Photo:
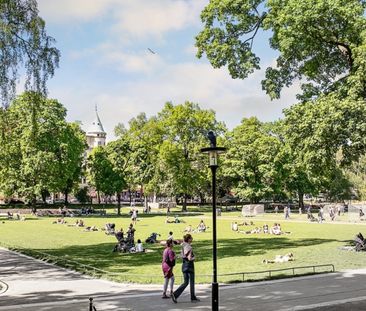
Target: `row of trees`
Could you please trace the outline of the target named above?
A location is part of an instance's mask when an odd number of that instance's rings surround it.
[[[355,127],[365,128],[366,108],[362,105],[351,106],[347,101],[312,105],[300,103],[285,111],[285,119],[265,124],[256,118],[244,118],[240,124],[229,132],[223,123],[216,120],[214,111],[201,109],[198,105],[188,102],[175,106],[168,102],[157,115],[149,118],[143,113],[130,120],[127,127],[120,123],[115,130],[117,139],[104,146],[96,147],[85,160],[85,134],[77,123],[66,123],[66,110],[58,101],[47,99],[38,93],[27,92],[14,100],[6,110],[2,110],[0,126],[0,191],[6,196],[21,196],[31,203],[40,198],[44,199],[52,192],[64,193],[66,201],[70,192],[78,193],[81,176],[85,176],[98,193],[107,196],[115,195],[120,203],[122,192],[140,187],[145,195],[159,195],[182,198],[183,210],[189,197],[199,197],[203,203],[210,194],[210,180],[206,157],[199,150],[208,145],[207,134],[209,130],[215,130],[220,144],[227,147],[227,153],[221,157],[219,180],[220,196],[232,192],[241,199],[257,202],[263,199],[285,200],[297,198],[302,206],[304,194],[326,193],[330,200],[342,200],[350,197],[352,189],[357,189],[360,199],[365,197],[365,157],[361,156],[363,145],[348,140],[347,148],[335,147],[337,141],[359,135],[360,129],[356,132]]]
[[[159,194],[169,196],[181,197],[184,210],[189,196],[200,197],[203,202],[210,194],[210,179],[207,167],[207,158],[200,152],[201,148],[208,145],[207,132],[213,129],[219,136],[219,144],[228,147],[227,153],[221,157],[219,180],[220,196],[232,192],[242,199],[257,202],[263,199],[285,200],[296,198],[303,205],[304,194],[326,193],[329,200],[342,200],[350,197],[354,188],[359,189],[360,198],[363,194],[361,183],[351,177],[355,163],[360,166],[360,162],[352,162],[360,151],[350,152],[354,147],[352,143],[347,144],[348,149],[334,148],[334,141],[340,134],[337,128],[344,132],[345,137],[351,137],[353,128],[346,128],[348,121],[343,117],[352,111],[355,115],[354,122],[363,122],[366,112],[362,106],[351,107],[344,103],[344,108],[336,107],[339,117],[335,118],[331,103],[309,107],[299,104],[285,111],[286,117],[282,120],[270,123],[262,123],[255,117],[243,119],[240,125],[229,132],[223,123],[217,121],[213,111],[200,109],[198,105],[188,102],[177,106],[167,103],[162,111],[155,116],[147,118],[145,114],[141,114],[129,122],[128,128],[121,124],[116,127],[117,140],[110,143],[105,147],[99,147],[92,152],[88,160],[89,175],[94,186],[106,194],[117,194],[123,190],[140,186],[147,195]],[[313,116],[322,110],[323,114],[319,119]],[[305,126],[311,129],[305,131]]]
[[[205,136],[208,130],[214,130],[220,137],[220,143],[229,149],[221,162],[220,188],[223,192],[232,190],[240,197],[255,202],[263,198],[289,198],[296,194],[301,205],[305,193],[326,192],[331,199],[340,199],[348,196],[352,185],[363,199],[365,195],[365,179],[364,168],[366,148],[366,88],[365,73],[366,37],[365,0],[326,0],[316,1],[277,0],[237,1],[211,0],[201,14],[204,27],[195,39],[199,57],[205,54],[214,67],[227,66],[233,78],[245,78],[259,67],[260,60],[253,50],[258,33],[269,30],[271,34],[269,45],[279,53],[275,66],[267,68],[262,87],[271,98],[279,98],[283,88],[291,86],[294,81],[301,83],[299,103],[286,110],[284,119],[273,123],[263,123],[255,118],[243,119],[242,124],[228,132],[224,125],[216,120],[214,111],[200,109],[198,105],[190,103],[174,106],[169,102],[160,113],[150,118],[142,114],[131,120],[127,128],[122,125],[116,127],[117,140],[94,150],[88,158],[87,165],[83,166],[83,153],[85,149],[85,137],[78,124],[70,124],[65,121],[65,110],[59,102],[45,98],[45,84],[48,77],[52,76],[59,60],[59,51],[53,46],[54,40],[46,34],[44,21],[38,16],[36,0],[6,0],[0,4],[3,26],[0,32],[2,79],[0,83],[2,107],[0,113],[0,190],[6,195],[18,195],[34,202],[38,196],[46,196],[48,192],[65,192],[65,197],[78,182],[83,170],[96,190],[108,195],[116,193],[118,198],[122,189],[142,186],[145,193],[152,193],[182,196],[184,208],[189,195],[204,197],[210,192],[205,158],[198,150],[207,144]],[[26,72],[26,89],[31,90],[9,103],[14,94],[18,71],[22,63]]]

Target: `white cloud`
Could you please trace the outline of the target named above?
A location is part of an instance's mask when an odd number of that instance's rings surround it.
[[[163,34],[169,31],[173,31],[180,30],[193,25],[197,25],[199,21],[199,15],[205,4],[207,4],[207,0],[149,0],[125,0],[122,8],[116,11],[117,22],[114,28],[118,31],[125,35],[132,37],[132,38],[153,36],[161,38]]]
[[[180,30],[188,27],[197,25],[199,22],[199,15],[203,8],[208,2],[208,0],[64,0],[60,1],[52,0],[39,0],[38,4],[41,16],[49,23],[67,24],[87,22],[97,18],[105,17],[107,13],[113,16],[110,20],[114,34],[118,33],[119,38],[125,40],[133,40],[137,38],[146,38],[150,36],[161,39],[166,32]]]
[[[115,5],[122,1],[114,0],[64,0],[60,1],[54,0],[38,0],[38,7],[40,11],[40,15],[48,22],[65,24],[71,21],[84,22],[89,21],[95,18],[103,15]]]
[[[79,97],[64,98],[62,102],[67,103],[70,99],[73,103],[78,102],[77,106],[72,106],[70,112],[75,118],[83,120],[86,127],[93,118],[94,104],[98,103],[98,110],[104,126],[108,133],[109,139],[113,139],[113,129],[119,122],[126,123],[140,112],[145,112],[148,116],[155,115],[159,112],[167,101],[171,101],[175,104],[181,104],[187,100],[198,103],[204,109],[212,109],[216,111],[218,120],[223,121],[231,128],[237,126],[243,117],[257,116],[260,120],[267,121],[278,119],[282,114],[282,109],[289,106],[295,102],[295,94],[298,89],[297,85],[284,91],[283,100],[271,102],[267,95],[261,90],[260,81],[264,74],[264,70],[256,72],[246,80],[232,80],[226,69],[214,69],[208,64],[187,62],[179,64],[164,64],[162,72],[157,71],[153,79],[142,79],[138,82],[121,83],[108,90],[98,89],[85,89]],[[93,97],[93,103],[87,100]],[[62,98],[62,92],[58,92]]]

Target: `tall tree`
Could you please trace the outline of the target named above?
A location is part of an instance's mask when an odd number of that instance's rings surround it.
[[[80,181],[85,151],[87,148],[85,133],[81,129],[79,124],[75,123],[69,123],[64,126],[58,138],[59,142],[58,146],[58,150],[56,150],[56,154],[57,162],[55,163],[56,167],[55,179],[51,189],[54,192],[62,192],[64,195],[66,205],[68,202],[68,195]]]
[[[118,205],[117,210],[118,215],[120,215],[121,201],[121,193],[128,185],[129,178],[130,176],[128,168],[131,161],[131,152],[130,141],[125,137],[127,136],[123,136],[118,138],[118,139],[107,144],[106,149],[106,153],[107,157],[106,161],[106,165],[111,165],[112,170],[109,174],[104,176],[110,180],[106,181],[113,187],[112,191],[116,193]],[[105,171],[109,173],[109,169]]]
[[[73,143],[67,140],[71,137],[67,134],[71,126],[65,121],[66,110],[57,100],[47,99],[38,93],[26,92],[14,100],[7,110],[2,110],[0,128],[1,132],[0,139],[1,146],[0,169],[0,186],[6,195],[18,195],[23,197],[27,200],[33,202],[47,190],[56,190],[57,186],[62,184],[61,180],[64,175],[60,174],[61,167],[66,173],[71,167],[70,161],[79,165],[81,148],[76,152],[69,152],[72,147]],[[79,146],[84,144],[80,137]]]
[[[107,145],[106,147],[102,146],[99,146],[93,149],[89,155],[87,161],[87,172],[88,180],[97,192],[98,198],[98,202],[100,205],[100,192],[106,195],[112,195],[116,193],[120,193],[123,189],[125,185],[125,182],[122,176],[115,170],[112,162],[107,153],[112,149]]]
[[[196,36],[196,45],[198,49],[198,58],[205,54],[215,68],[227,65],[232,78],[245,78],[256,69],[260,67],[260,60],[254,51],[255,41],[260,31],[271,31],[269,46],[279,52],[276,65],[266,69],[266,76],[262,83],[263,88],[271,98],[278,98],[283,87],[290,86],[296,79],[304,80],[301,84],[302,92],[299,97],[304,100],[336,90],[350,92],[355,96],[365,98],[365,70],[366,38],[365,34],[366,28],[365,10],[366,4],[364,0],[321,0],[317,1],[309,0],[252,0],[211,0],[200,15],[205,28]]]
[[[1,92],[0,97],[3,107],[7,107],[10,99],[14,96],[16,88],[16,83],[19,77],[19,72],[25,71],[25,89],[43,93],[46,94],[46,82],[48,78],[53,76],[56,67],[58,67],[60,53],[54,46],[55,40],[46,33],[44,20],[38,15],[37,0],[0,0],[0,15],[1,19],[0,36],[0,88]]]
[[[202,180],[202,176],[207,177],[206,170],[201,168],[205,166],[198,163],[207,160],[200,152],[201,147],[207,146],[207,134],[209,130],[214,130],[217,134],[221,134],[225,128],[223,124],[216,121],[215,114],[212,110],[203,110],[196,104],[187,101],[186,103],[175,106],[171,103],[167,103],[163,109],[158,115],[158,119],[164,132],[163,137],[164,141],[159,151],[160,167],[165,180],[165,184],[174,194],[183,196],[183,210],[186,211],[188,196],[193,194],[197,189],[197,184]]]
[[[280,157],[282,145],[277,137],[268,132],[263,124],[257,118],[253,117],[248,119],[243,119],[241,124],[228,133],[228,149],[223,166],[225,176],[231,177],[234,184],[234,192],[243,199],[248,199],[252,202],[257,202],[265,198],[271,198],[282,191],[282,158]]]

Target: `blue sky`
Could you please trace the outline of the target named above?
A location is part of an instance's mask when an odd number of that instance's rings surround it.
[[[268,47],[268,34],[261,33],[255,42],[255,50],[261,58],[262,70],[256,72],[245,80],[232,80],[225,68],[213,69],[206,59],[195,58],[194,38],[202,27],[199,14],[209,0],[38,0],[40,15],[45,19],[48,33],[57,40],[57,47],[62,51],[60,67],[48,85],[50,97],[56,98],[67,107],[69,121],[81,120],[85,130],[94,117],[94,108],[96,104],[104,127],[112,140],[114,126],[120,122],[124,123],[141,112],[145,112],[149,116],[154,115],[161,110],[165,102],[170,101],[177,105],[187,100],[199,103],[202,108],[216,110],[217,119],[225,122],[230,129],[238,125],[243,117],[255,116],[264,121],[277,120],[282,114],[282,109],[289,106],[295,102],[296,87],[284,91],[280,101],[271,101],[261,89],[260,82],[268,65],[273,64],[277,54]],[[149,53],[148,48],[152,49],[156,54]]]

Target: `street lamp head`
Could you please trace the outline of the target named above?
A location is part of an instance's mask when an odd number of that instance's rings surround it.
[[[222,147],[217,147],[216,142],[216,136],[213,131],[209,131],[207,135],[208,138],[210,142],[210,147],[206,148],[202,148],[201,151],[203,153],[207,153],[209,156],[209,166],[212,167],[217,167],[218,165],[218,154],[225,152],[226,148]]]

